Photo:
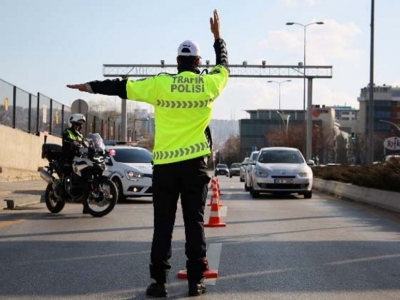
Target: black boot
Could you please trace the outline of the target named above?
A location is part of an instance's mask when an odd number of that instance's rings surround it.
[[[166,285],[163,283],[151,283],[148,287],[146,291],[146,294],[149,296],[157,297],[157,298],[161,297],[165,297],[169,294],[168,293],[166,289]]]
[[[189,281],[188,282],[189,292],[189,296],[198,296],[205,293],[206,291],[206,287],[204,283],[203,282]]]
[[[89,211],[86,206],[83,206],[83,210],[82,213],[85,214],[89,214]]]

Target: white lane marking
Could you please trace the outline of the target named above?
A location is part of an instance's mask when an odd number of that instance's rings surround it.
[[[209,264],[210,270],[217,270],[219,274],[219,268],[220,258],[222,250],[222,243],[211,243],[208,248],[207,251],[207,257]],[[211,285],[215,285],[216,283],[217,278],[207,278],[209,279],[205,279],[205,284]]]
[[[219,207],[219,215],[222,217],[226,217],[227,215],[227,213],[228,207],[224,205],[224,206]]]

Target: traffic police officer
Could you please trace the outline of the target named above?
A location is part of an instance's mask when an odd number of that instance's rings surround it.
[[[68,121],[68,127],[63,131],[62,136],[62,158],[63,174],[62,183],[65,187],[65,179],[71,176],[72,172],[72,162],[74,158],[77,153],[78,148],[81,146],[85,146],[84,138],[81,132],[82,127],[86,121],[86,119],[84,115],[80,113],[74,113],[69,116]],[[89,213],[84,205],[83,209],[83,213]]]
[[[178,74],[174,75],[164,74],[140,80],[114,80],[94,81],[83,84],[66,85],[67,87],[93,93],[118,96],[122,98],[140,101],[152,104],[155,108],[155,140],[153,154],[153,185],[154,231],[151,252],[150,277],[156,281],[147,288],[147,295],[164,297],[168,294],[165,285],[170,268],[171,242],[178,201],[180,196],[184,220],[186,240],[185,251],[187,258],[186,264],[190,296],[196,296],[205,292],[204,273],[208,268],[206,256],[206,244],[204,230],[204,211],[210,178],[207,173],[207,167],[204,157],[210,155],[209,140],[204,133],[211,120],[214,102],[226,86],[229,76],[227,51],[225,41],[221,38],[218,12],[214,9],[214,13],[210,20],[210,27],[215,39],[214,48],[216,55],[216,64],[208,74],[202,74],[198,68],[200,64],[200,48],[196,42],[189,40],[183,42],[178,48],[177,62],[178,66]]]

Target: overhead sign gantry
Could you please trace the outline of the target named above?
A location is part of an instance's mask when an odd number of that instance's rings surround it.
[[[332,66],[307,66],[305,67],[297,65],[249,65],[245,62],[240,65],[229,65],[230,73],[230,77],[241,78],[304,78],[304,70],[306,74],[306,78],[332,78]],[[103,64],[103,77],[149,77],[154,76],[160,73],[165,73],[176,74],[177,69],[177,65],[163,64],[161,61],[161,64]],[[213,67],[212,65],[206,64],[198,66],[201,69],[208,69]]]

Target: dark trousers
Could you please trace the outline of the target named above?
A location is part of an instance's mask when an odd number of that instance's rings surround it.
[[[185,234],[186,238],[185,251],[187,258],[186,266],[187,270],[188,280],[193,281],[199,281],[204,278],[204,271],[208,269],[208,265],[206,257],[206,243],[204,231],[204,212],[210,178],[207,173],[205,159],[202,157],[179,162],[162,165],[155,165],[153,169],[153,196],[154,218],[154,230],[151,251],[150,276],[158,282],[166,282],[169,271],[171,267],[169,260],[171,257],[171,244],[176,215],[177,203],[180,195],[185,229]]]

